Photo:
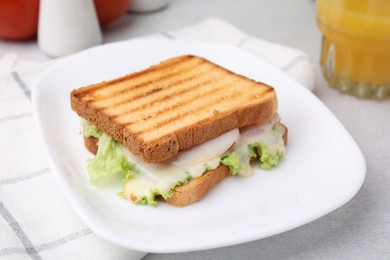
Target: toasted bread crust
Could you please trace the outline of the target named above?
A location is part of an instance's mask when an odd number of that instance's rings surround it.
[[[285,147],[286,146],[288,141],[288,130],[287,126],[284,125],[284,124],[280,124],[284,127],[285,131],[283,135],[283,139]]]
[[[170,158],[182,150],[204,142],[216,137],[229,130],[255,123],[262,123],[271,118],[277,110],[277,101],[274,89],[266,85],[238,75],[200,57],[186,55],[170,59],[144,70],[117,79],[88,86],[72,91],[71,96],[71,106],[80,116],[93,123],[100,129],[120,142],[132,152],[138,155],[146,162],[160,162]]]
[[[188,184],[180,186],[174,188],[173,194],[170,198],[162,200],[174,206],[183,207],[192,203],[196,202],[200,200],[215,186],[221,182],[230,175],[228,167],[224,165],[220,165],[220,166],[213,170],[209,171],[200,177],[195,179],[191,180]]]
[[[88,151],[96,155],[98,150],[98,143],[99,139],[91,136],[87,138],[87,137],[84,136],[84,144]]]

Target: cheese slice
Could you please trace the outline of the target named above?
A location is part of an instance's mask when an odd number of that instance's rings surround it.
[[[220,156],[223,154],[239,140],[240,136],[238,129],[234,129],[223,134],[218,137],[196,146],[181,152],[171,160],[163,163],[146,163],[139,157],[130,152],[127,148],[121,146],[123,151],[130,163],[136,165],[137,171],[131,179],[125,185],[123,195],[131,200],[136,202],[142,199],[148,201],[153,201],[156,194],[160,194],[164,196],[168,196],[173,187],[192,179],[200,177],[207,171],[213,170],[219,166],[220,162]]]

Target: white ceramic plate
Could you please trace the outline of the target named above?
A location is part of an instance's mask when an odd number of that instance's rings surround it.
[[[340,207],[354,196],[362,185],[366,170],[365,161],[359,148],[345,129],[330,111],[310,92],[282,72],[249,53],[234,47],[201,43],[174,41],[133,40],[100,46],[68,57],[52,66],[37,80],[33,90],[34,112],[41,140],[51,168],[60,188],[84,223],[99,235],[115,243],[131,249],[148,252],[179,252],[221,247],[260,239],[292,229],[314,220]],[[137,71],[162,60],[179,54],[193,54],[202,56],[238,73],[274,86],[278,94],[280,116],[289,129],[289,140],[286,157],[280,166],[268,172],[255,169],[255,176],[248,178],[230,177],[215,188],[201,202],[182,208],[177,208],[161,203],[155,208],[147,206],[134,205],[116,196],[121,188],[119,184],[108,184],[103,187],[92,186],[88,181],[85,161],[90,155],[83,146],[78,116],[71,110],[69,99],[71,90],[86,85]]]

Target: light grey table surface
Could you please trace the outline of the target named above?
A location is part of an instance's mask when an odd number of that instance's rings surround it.
[[[362,150],[367,162],[367,173],[365,181],[359,193],[348,203],[331,213],[317,220],[296,229],[268,238],[239,245],[209,250],[174,254],[148,254],[144,259],[148,260],[155,259],[390,259],[390,133],[390,101],[373,101],[361,100],[341,94],[329,88],[319,72],[319,58],[321,35],[315,24],[315,2],[308,0],[244,0],[240,1],[228,0],[171,0],[170,6],[158,12],[146,14],[128,14],[104,29],[104,43],[128,39],[133,37],[178,29],[201,21],[212,16],[220,18],[257,37],[300,49],[309,54],[317,67],[317,82],[314,92],[345,126]],[[39,49],[35,40],[18,43],[0,40],[0,57],[9,52],[19,53],[25,57],[38,60],[48,59]]]

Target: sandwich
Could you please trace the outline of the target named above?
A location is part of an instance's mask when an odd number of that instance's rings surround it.
[[[84,146],[95,156],[87,160],[87,168],[91,183],[98,185],[106,179],[118,176],[122,179],[123,189],[120,194],[133,203],[140,204],[156,205],[159,200],[178,207],[183,207],[203,199],[210,190],[230,175],[243,176],[252,176],[251,162],[258,161],[261,169],[268,170],[278,165],[285,155],[287,138],[287,128],[281,123],[277,110],[277,97],[274,88],[235,73],[199,56],[184,55],[168,59],[142,70],[114,79],[78,88],[70,93],[71,107],[81,118]]]

